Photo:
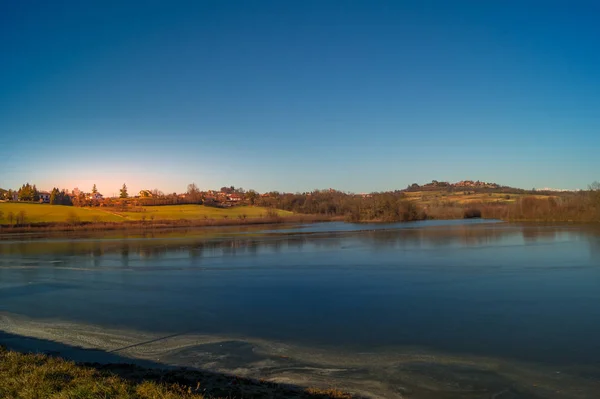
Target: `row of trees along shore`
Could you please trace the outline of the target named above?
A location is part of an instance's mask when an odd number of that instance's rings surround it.
[[[478,202],[462,203],[455,201],[440,200],[424,204],[409,199],[404,191],[374,193],[366,196],[349,194],[333,190],[317,190],[307,194],[289,194],[271,193],[265,197],[260,197],[256,204],[262,206],[272,207],[299,213],[318,214],[343,217],[348,221],[381,221],[386,222],[431,219],[450,219],[479,217],[511,220],[600,222],[600,184],[594,183],[588,189],[575,192],[544,192],[544,196],[536,195],[538,192],[521,190],[516,193],[522,195],[511,202],[505,201],[495,203],[482,201]],[[504,187],[498,190],[489,190],[489,193],[497,192],[508,193]],[[511,199],[509,193],[503,199]],[[488,191],[476,190],[480,193]]]
[[[600,183],[594,183],[588,189],[575,192],[544,192],[545,196],[533,195],[539,192],[514,189],[520,196],[511,202],[507,201],[494,203],[484,201],[465,204],[454,201],[439,200],[422,203],[410,199],[406,192],[416,189],[413,184],[409,189],[358,195],[330,189],[326,190],[316,190],[306,193],[288,193],[270,192],[262,195],[255,191],[232,187],[222,187],[220,191],[200,191],[195,184],[190,184],[185,195],[165,194],[157,189],[147,191],[147,197],[130,198],[125,183],[121,188],[119,198],[98,200],[88,194],[80,193],[76,195],[54,188],[50,195],[50,203],[60,205],[89,206],[152,206],[182,204],[201,204],[219,206],[218,198],[234,195],[240,200],[235,205],[254,205],[268,208],[285,210],[300,214],[321,215],[353,222],[366,221],[392,222],[431,219],[450,219],[476,217],[493,218],[509,220],[565,221],[600,222]],[[19,201],[39,201],[39,193],[35,185],[26,183],[18,191]],[[505,187],[472,190],[473,192],[506,193],[510,191]],[[95,184],[92,189],[92,194],[98,193]],[[511,199],[510,194],[506,194],[506,199]]]

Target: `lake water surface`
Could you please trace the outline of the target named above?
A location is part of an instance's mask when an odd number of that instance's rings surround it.
[[[211,229],[184,233],[161,233],[127,236],[20,238],[6,236],[0,242],[0,313],[6,315],[4,329],[8,332],[17,321],[37,323],[31,334],[47,337],[61,323],[88,329],[135,332],[155,337],[220,337],[221,342],[245,342],[260,359],[239,355],[246,347],[224,345],[219,349],[231,362],[206,361],[212,350],[183,342],[161,358],[163,362],[238,371],[250,376],[268,375],[283,381],[303,381],[298,370],[295,374],[280,363],[295,360],[294,367],[330,370],[310,375],[302,371],[306,381],[340,382],[361,393],[384,397],[489,397],[588,397],[600,396],[600,231],[586,226],[517,224],[482,221],[404,223],[395,225],[355,225],[339,223],[240,229]],[[55,339],[68,341],[68,330]],[[274,361],[273,352],[286,354]]]

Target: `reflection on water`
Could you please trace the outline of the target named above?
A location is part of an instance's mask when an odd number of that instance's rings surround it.
[[[253,229],[193,232],[182,236],[154,233],[142,236],[108,238],[0,240],[0,310],[26,315],[169,333],[187,331],[244,336],[359,351],[410,346],[455,353],[485,355],[559,364],[594,364],[600,359],[600,235],[597,229],[579,226],[459,222],[426,224],[372,225],[323,224],[264,230]]]
[[[120,254],[121,266],[126,268],[148,260],[157,259],[181,260],[185,254],[190,260],[189,265],[200,265],[201,258],[227,257],[247,255],[254,256],[271,253],[312,251],[341,250],[357,247],[367,247],[377,250],[405,250],[480,247],[492,245],[498,247],[568,243],[572,241],[587,241],[590,253],[596,256],[600,253],[600,231],[589,228],[576,227],[531,225],[519,226],[500,224],[476,224],[426,228],[417,228],[317,232],[324,228],[319,225],[316,232],[308,232],[304,229],[294,229],[287,233],[255,232],[253,236],[242,234],[215,238],[184,236],[164,238],[160,232],[147,233],[141,237],[114,239],[69,239],[0,241],[0,265],[34,266],[46,261],[62,267],[102,266],[102,260],[115,260],[114,254]],[[335,223],[329,223],[330,230],[339,226]],[[88,262],[81,262],[87,258]],[[114,266],[114,262],[107,262]]]

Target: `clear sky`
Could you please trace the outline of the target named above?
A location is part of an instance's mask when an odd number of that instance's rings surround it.
[[[403,188],[412,182],[482,180],[520,187],[584,188],[600,176],[600,7],[593,1],[331,1],[59,1],[3,1],[0,6],[0,188],[15,188],[28,181],[43,189],[77,187],[89,191],[94,182],[105,195],[116,193],[124,181],[132,192],[143,188],[182,192],[191,181],[203,189],[232,185],[259,190],[299,191],[332,187],[347,191],[364,192]]]

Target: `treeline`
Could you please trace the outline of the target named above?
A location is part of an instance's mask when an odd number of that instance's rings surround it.
[[[348,221],[371,221],[392,222],[430,219],[491,218],[506,220],[540,221],[600,222],[600,184],[595,183],[586,191],[563,193],[543,198],[536,196],[519,197],[514,203],[473,203],[463,204],[456,202],[445,202],[425,205],[409,200],[402,191],[376,193],[365,195],[356,195],[333,190],[319,190],[303,194],[283,194],[274,192],[256,199],[256,205],[286,210],[302,214],[325,215],[331,217],[340,217]]]
[[[588,191],[583,191],[557,197],[540,198],[538,197],[524,197],[519,199],[512,204],[503,206],[491,205],[482,205],[481,208],[483,217],[500,219],[504,220],[525,221],[555,222],[560,221],[583,222],[600,222],[600,190],[593,189]]]
[[[14,191],[12,189],[6,190],[0,190],[2,195],[1,198],[10,201],[14,199],[16,193],[16,199],[23,202],[40,202],[42,193],[37,188],[35,184],[25,183],[18,190]],[[72,205],[71,196],[64,190],[59,190],[58,188],[54,188],[50,195],[50,203],[58,205]]]
[[[64,190],[60,190],[57,188],[53,188],[50,195],[50,204],[55,205],[73,205],[71,198],[71,196]]]
[[[450,219],[479,217],[511,220],[600,222],[600,183],[594,183],[585,191],[559,193],[549,192],[546,198],[540,197],[541,192],[511,189],[510,194],[537,194],[519,198],[514,203],[508,193],[504,202],[495,204],[487,202],[462,204],[458,202],[442,202],[438,201],[421,203],[410,199],[405,191],[393,191],[358,195],[330,189],[295,194],[272,192],[261,195],[255,191],[232,187],[222,187],[219,192],[212,191],[201,192],[195,184],[190,184],[186,194],[164,194],[158,190],[142,191],[143,197],[128,198],[126,185],[121,190],[121,199],[97,199],[97,191],[94,184],[91,195],[81,192],[70,194],[55,187],[50,194],[50,204],[63,205],[120,207],[131,211],[137,207],[152,205],[200,204],[217,206],[254,205],[297,213],[323,216],[329,218],[337,218],[353,222],[366,221],[392,222],[431,219]],[[18,200],[23,201],[40,202],[40,194],[35,185],[26,183],[17,192]],[[468,188],[474,192],[505,192],[506,186],[495,188]],[[14,193],[10,190],[3,192],[6,198],[14,199]],[[434,182],[438,187],[446,183]],[[451,187],[446,187],[448,192],[452,191]],[[18,215],[13,215],[16,222]],[[234,195],[236,201],[231,201]]]
[[[282,194],[275,192],[270,193],[266,196],[262,196],[255,199],[256,205],[276,208],[293,212],[307,214],[324,215],[332,217],[341,217],[349,221],[382,221],[386,222],[420,220],[428,218],[423,208],[408,200],[403,193],[398,191],[394,192],[376,193],[365,195],[350,194],[334,190],[316,190],[310,193],[302,194]]]
[[[36,202],[40,200],[39,192],[36,187],[36,185],[30,185],[29,183],[25,183],[17,192],[19,201]],[[11,189],[6,193],[12,197],[13,193]]]

